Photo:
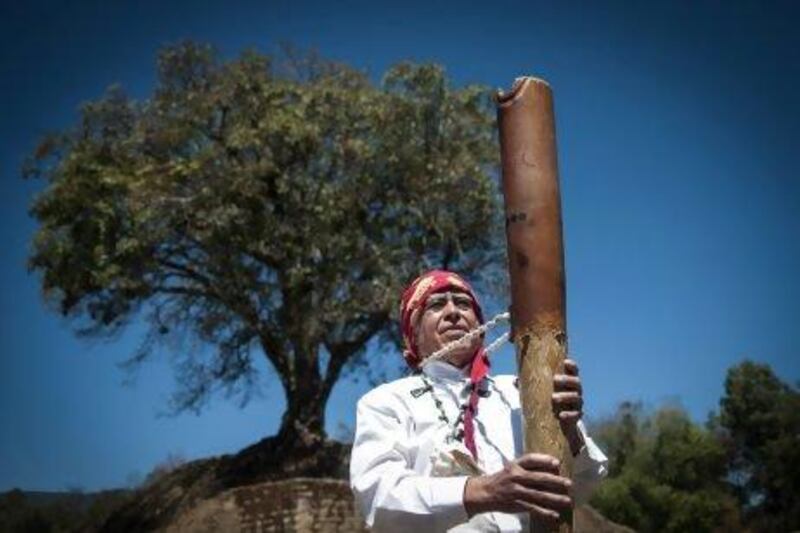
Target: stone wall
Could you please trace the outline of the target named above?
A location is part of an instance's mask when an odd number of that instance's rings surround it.
[[[202,502],[178,516],[166,530],[171,533],[224,531],[234,533],[277,532],[353,532],[366,531],[356,511],[350,489],[346,482],[339,480],[298,478],[289,480],[263,483],[229,490]]]
[[[297,478],[283,481],[269,482],[231,489],[198,504],[179,514],[166,531],[170,533],[207,532],[253,533],[260,532],[314,532],[325,533],[366,531],[358,514],[348,485],[344,480]],[[610,533],[632,532],[632,530],[609,522],[588,506],[579,506],[575,513],[575,532]]]

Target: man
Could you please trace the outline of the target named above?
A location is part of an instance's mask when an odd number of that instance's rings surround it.
[[[594,485],[605,475],[607,458],[587,436],[580,420],[582,405],[581,387],[576,363],[567,359],[564,374],[554,376],[553,406],[575,457],[573,480],[559,476],[557,459],[542,454],[523,454],[520,403],[515,376],[490,376],[481,337],[465,335],[483,322],[482,310],[470,286],[459,275],[444,271],[431,271],[417,278],[404,292],[401,302],[401,327],[405,344],[404,357],[415,374],[370,390],[358,403],[356,432],[351,459],[351,485],[368,525],[378,531],[519,531],[527,528],[529,512],[548,524],[558,524],[572,504],[587,499]],[[439,360],[425,361],[436,351],[458,339],[464,340]]]

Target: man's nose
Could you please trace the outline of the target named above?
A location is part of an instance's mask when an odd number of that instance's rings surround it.
[[[452,298],[448,298],[443,311],[445,318],[449,320],[456,321],[460,319],[461,315],[461,311]]]

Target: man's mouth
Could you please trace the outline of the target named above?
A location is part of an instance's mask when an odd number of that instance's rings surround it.
[[[449,327],[442,331],[442,335],[449,337],[459,338],[467,333],[467,329],[462,327],[456,326],[452,326],[454,327]]]

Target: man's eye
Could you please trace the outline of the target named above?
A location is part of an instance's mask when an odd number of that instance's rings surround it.
[[[454,301],[455,305],[461,309],[467,309],[471,308],[471,302],[472,301],[467,298],[457,298],[459,299],[454,299]]]
[[[439,298],[437,299],[433,299],[428,301],[426,308],[430,310],[443,308],[442,307],[446,304],[446,299]]]

